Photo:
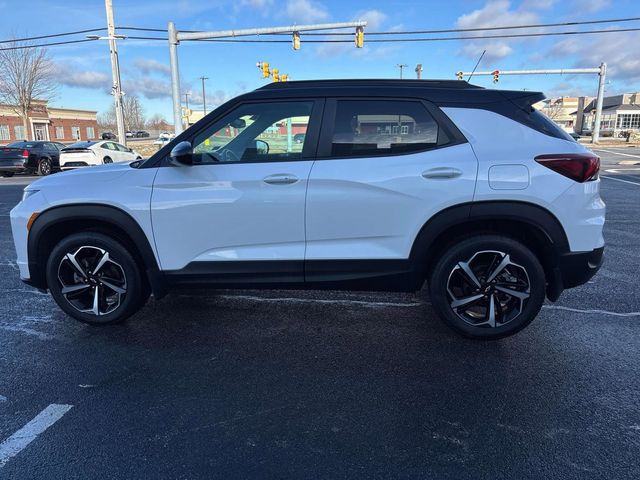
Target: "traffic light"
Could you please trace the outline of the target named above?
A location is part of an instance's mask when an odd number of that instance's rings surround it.
[[[288,81],[288,76],[287,74],[284,74],[280,75],[280,80],[281,82],[285,82]]]
[[[456,73],[456,76],[458,80],[463,80],[463,73],[464,72],[460,71]]]
[[[300,40],[300,33],[296,31],[296,32],[293,33],[292,41],[292,45],[294,50],[299,50],[301,41]]]
[[[364,42],[364,29],[362,26],[358,26],[357,28],[356,26],[355,37],[355,46],[358,48],[363,48]]]
[[[257,65],[259,69],[261,69],[263,78],[268,78],[270,75],[269,64],[265,62],[258,62]]]
[[[492,72],[493,76],[493,83],[498,83],[499,79],[499,74],[500,74],[499,70],[496,70]]]
[[[272,74],[273,80],[274,82],[278,82],[280,81],[279,70],[275,68],[272,70]]]

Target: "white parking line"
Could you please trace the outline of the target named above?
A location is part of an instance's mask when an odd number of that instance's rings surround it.
[[[543,308],[547,309],[569,311],[577,313],[607,315],[619,317],[640,317],[640,312],[628,312],[622,313],[603,310],[597,309],[580,309],[562,306],[556,305],[543,305]]]
[[[602,175],[600,175],[600,178],[605,178],[610,180],[614,180],[616,181],[634,185],[639,186],[640,186],[640,183],[634,182],[627,180],[620,179],[608,176]]]
[[[640,159],[640,155],[635,155],[626,153],[618,152],[610,150],[600,149],[592,149],[593,151],[597,151],[601,152],[610,153],[612,154],[624,156],[636,158]]]
[[[42,433],[66,414],[72,407],[72,405],[56,404],[52,404],[47,407],[28,423],[23,427],[8,438],[0,446],[0,469],[13,457],[25,448]]]

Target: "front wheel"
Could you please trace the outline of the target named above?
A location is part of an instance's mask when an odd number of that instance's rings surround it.
[[[87,232],[74,234],[65,238],[53,248],[48,260],[46,270],[47,284],[52,295],[59,307],[72,317],[82,322],[93,324],[112,324],[121,322],[136,312],[146,300],[146,295],[141,270],[129,251],[119,242],[108,236],[99,233]]]
[[[529,324],[539,313],[545,297],[545,277],[543,268],[534,253],[524,245],[510,238],[498,235],[480,235],[451,245],[444,253],[433,269],[429,283],[432,304],[443,321],[456,332],[468,337],[482,339],[498,339],[515,334]]]

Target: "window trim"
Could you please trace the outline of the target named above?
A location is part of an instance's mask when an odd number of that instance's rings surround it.
[[[438,107],[422,98],[416,97],[360,96],[348,96],[344,97],[327,97],[318,145],[316,160],[338,160],[372,158],[380,158],[412,155],[435,150],[469,142],[455,125]],[[422,104],[441,130],[447,135],[448,141],[441,142],[439,134],[437,144],[418,150],[407,152],[391,152],[380,154],[363,153],[346,156],[333,156],[331,152],[338,101],[372,101],[413,102]]]
[[[312,161],[316,159],[318,142],[325,105],[325,98],[304,96],[305,97],[277,98],[255,99],[240,100],[231,104],[226,108],[210,120],[195,129],[200,122],[193,125],[186,130],[193,129],[188,136],[184,137],[180,136],[179,142],[176,142],[177,138],[166,146],[171,146],[165,156],[154,164],[158,167],[165,167],[180,168],[172,166],[169,162],[169,152],[176,144],[182,141],[188,141],[193,144],[194,139],[200,134],[227,115],[236,109],[244,105],[250,105],[268,103],[311,102],[313,103],[302,152],[302,157],[298,158],[287,159],[257,160],[196,164],[190,166],[187,168],[229,165],[250,164],[259,163],[263,164],[274,163],[282,163],[308,161]]]

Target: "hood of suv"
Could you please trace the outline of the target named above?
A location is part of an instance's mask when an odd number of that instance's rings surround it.
[[[132,170],[130,166],[130,162],[121,162],[104,165],[80,168],[63,172],[56,173],[42,178],[30,184],[28,188],[37,190],[53,186],[59,187],[67,185],[72,186],[82,182],[85,185],[89,183],[96,182],[104,183],[114,180]]]

